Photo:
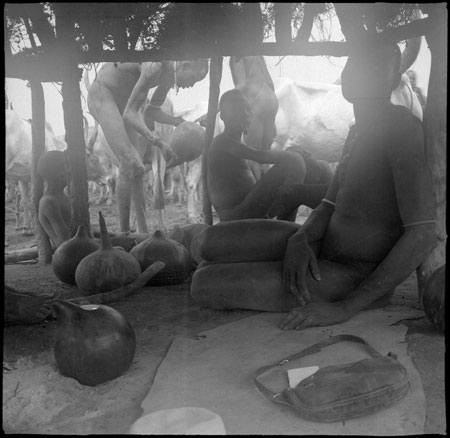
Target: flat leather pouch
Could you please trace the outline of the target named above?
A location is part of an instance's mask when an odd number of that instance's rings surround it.
[[[316,344],[273,365],[262,367],[254,375],[254,381],[259,390],[273,402],[290,406],[305,420],[320,422],[335,422],[365,416],[389,407],[404,397],[410,388],[406,370],[393,353],[383,356],[366,343],[362,338],[351,335],[337,335]],[[270,390],[259,381],[258,377],[270,369],[321,350],[324,347],[341,341],[350,341],[360,343],[372,357],[348,364],[325,366],[299,383],[295,388],[286,388],[277,393]]]

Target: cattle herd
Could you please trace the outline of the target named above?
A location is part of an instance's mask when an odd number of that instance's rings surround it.
[[[307,83],[285,78],[276,78],[274,82],[279,108],[276,117],[276,134],[272,145],[273,149],[283,149],[300,144],[313,158],[333,163],[338,161],[350,126],[353,122],[352,105],[343,98],[339,84]],[[200,210],[202,192],[201,169],[201,155],[203,144],[205,115],[208,101],[195,102],[191,108],[182,110],[174,107],[168,97],[163,105],[166,113],[183,117],[186,122],[177,127],[155,123],[154,130],[164,142],[172,145],[182,157],[178,165],[168,169],[160,151],[150,146],[145,150],[143,160],[147,170],[145,181],[147,193],[147,202],[164,206],[164,199],[156,201],[157,196],[186,205],[186,222],[195,223],[202,222],[202,214]],[[31,121],[22,119],[9,104],[5,110],[6,128],[5,167],[6,185],[5,200],[10,203],[15,201],[16,228],[29,233],[33,228],[30,212],[31,157],[32,153]],[[86,165],[90,191],[101,191],[97,202],[111,204],[114,200],[118,171],[118,163],[99,125],[90,126],[85,116]],[[408,76],[404,73],[399,87],[394,91],[392,99],[394,103],[406,106],[422,120],[422,108],[411,86]],[[45,143],[46,150],[65,150],[67,146],[64,139],[55,135],[51,126],[46,122]],[[224,128],[218,114],[215,126],[215,135]],[[161,208],[159,226],[164,228],[164,212]],[[22,206],[21,222],[19,218],[19,200]]]

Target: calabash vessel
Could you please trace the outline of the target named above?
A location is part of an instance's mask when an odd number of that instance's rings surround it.
[[[141,267],[142,271],[157,261],[162,261],[166,266],[147,283],[149,285],[169,285],[181,283],[186,280],[192,269],[192,260],[187,249],[182,244],[164,236],[160,230],[156,230],[152,236],[134,247],[129,253],[136,258]]]
[[[52,257],[52,268],[54,273],[59,280],[69,284],[75,284],[75,272],[78,265],[83,258],[99,249],[100,246],[94,239],[90,238],[84,225],[80,225],[74,237],[64,242],[57,248]]]
[[[134,329],[118,311],[106,305],[88,305],[80,306],[63,300],[55,300],[52,304],[57,320],[57,326],[55,334],[54,353],[57,367],[60,373],[64,376],[73,378],[83,385],[94,386],[116,378],[123,374],[130,366],[134,357],[136,344]]]
[[[121,287],[131,283],[137,279],[141,273],[140,265],[135,258],[122,249],[114,248],[111,243],[107,230],[105,222],[101,212],[99,212],[99,216],[101,233],[101,247],[96,251],[83,258],[76,268],[75,275],[76,284],[80,291],[84,295],[90,295],[94,293],[98,293],[107,292]]]

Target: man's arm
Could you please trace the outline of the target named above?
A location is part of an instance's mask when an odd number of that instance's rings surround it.
[[[284,261],[284,283],[286,290],[294,295],[302,306],[311,298],[306,283],[307,272],[310,271],[315,280],[320,281],[320,272],[316,258],[320,251],[321,243],[326,231],[331,217],[334,211],[334,205],[338,189],[338,181],[336,173],[328,189],[325,199],[309,216],[302,227],[292,236],[288,240]]]
[[[244,61],[242,57],[240,58],[232,56],[229,63],[233,81],[235,88],[241,91],[243,91],[246,85],[247,81],[247,75],[244,64]]]
[[[153,121],[164,124],[169,124],[175,126],[177,126],[185,120],[181,117],[175,117],[164,112],[161,108],[172,85],[170,81],[164,79],[163,83],[158,86],[150,100],[150,102],[146,109],[146,116],[150,117]]]
[[[246,145],[239,142],[232,142],[229,147],[229,151],[235,158],[245,159],[257,162],[261,164],[275,164],[283,162],[285,160],[289,160],[291,155],[294,152],[278,151],[264,151],[258,150]]]
[[[434,222],[436,209],[433,195],[431,179],[426,164],[423,139],[423,131],[420,121],[403,120],[404,123],[396,124],[393,140],[389,147],[387,154],[393,177],[395,188],[398,208],[404,227],[404,233],[374,272],[353,291],[347,297],[343,303],[346,314],[350,317],[390,291],[406,279],[417,267],[434,247],[437,241],[437,230]]]
[[[140,77],[135,85],[129,98],[123,114],[123,118],[126,125],[132,128],[152,143],[158,138],[146,125],[143,118],[142,109],[147,100],[148,92],[151,88],[162,85],[162,89],[168,89],[162,100],[163,103],[170,87],[163,83],[168,81],[166,70],[161,63],[149,63],[142,63]],[[160,100],[163,93],[161,90],[158,94]]]

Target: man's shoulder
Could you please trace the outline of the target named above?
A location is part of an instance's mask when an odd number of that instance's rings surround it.
[[[397,123],[401,122],[405,123],[422,124],[419,118],[418,118],[412,113],[410,109],[404,106],[400,105],[390,104],[384,114],[385,115],[385,119],[391,121],[391,123]]]

